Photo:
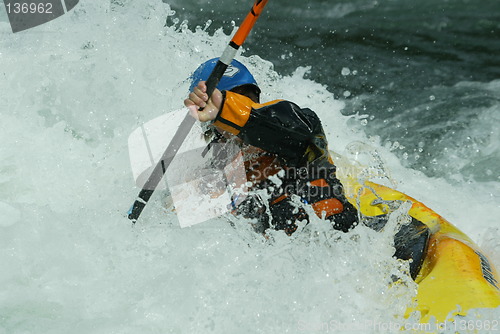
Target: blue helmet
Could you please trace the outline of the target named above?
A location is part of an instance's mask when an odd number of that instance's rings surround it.
[[[249,84],[255,86],[260,94],[260,90],[254,77],[242,63],[234,59],[230,64],[216,87],[220,90],[230,90],[236,87]],[[206,81],[214,68],[219,58],[213,58],[200,65],[195,71],[191,77],[192,81],[189,90],[193,91],[194,87],[197,86],[200,81]]]

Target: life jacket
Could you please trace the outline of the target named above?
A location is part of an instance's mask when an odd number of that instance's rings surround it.
[[[234,206],[233,213],[257,219],[256,230],[263,231],[270,227],[283,230],[289,235],[296,230],[298,221],[310,220],[305,209],[306,204],[311,206],[317,216],[331,221],[336,229],[347,231],[357,223],[357,211],[346,199],[342,185],[335,175],[335,166],[329,154],[325,135],[319,119],[312,110],[300,108],[290,101],[278,100],[263,104],[259,104],[244,96],[231,92],[224,92],[223,106],[213,124],[221,132],[228,132],[242,141],[242,150],[247,178],[254,193],[247,196],[245,200]],[[262,197],[257,190],[268,189],[268,196]]]

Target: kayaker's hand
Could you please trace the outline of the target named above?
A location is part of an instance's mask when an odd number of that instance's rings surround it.
[[[215,119],[221,107],[222,101],[222,94],[219,89],[215,89],[210,99],[208,99],[208,95],[206,93],[207,88],[205,81],[201,81],[193,90],[189,95],[189,96],[184,102],[185,106],[189,108],[192,116],[196,119],[202,122],[211,121]],[[198,109],[203,108],[203,111]]]

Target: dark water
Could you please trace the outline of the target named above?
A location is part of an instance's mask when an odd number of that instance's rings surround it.
[[[439,176],[451,179],[471,179],[479,181],[499,181],[500,150],[499,145],[500,101],[500,78],[500,1],[433,0],[333,1],[271,1],[246,43],[246,55],[255,54],[273,62],[277,71],[284,75],[292,73],[298,66],[311,66],[309,78],[326,85],[337,97],[347,102],[344,114],[368,115],[365,130],[369,136],[380,136],[382,144],[391,145],[407,166],[421,170],[430,176]],[[211,30],[223,28],[228,34],[231,30],[231,21],[240,22],[251,6],[252,1],[212,1],[177,0],[168,2],[181,20],[187,20],[192,28],[212,19]]]

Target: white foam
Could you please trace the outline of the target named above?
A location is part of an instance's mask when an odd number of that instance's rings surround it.
[[[15,224],[20,221],[21,215],[21,214],[19,210],[6,203],[0,202],[0,210],[2,218],[1,218],[0,222],[0,226],[3,227],[7,227],[11,226]]]

